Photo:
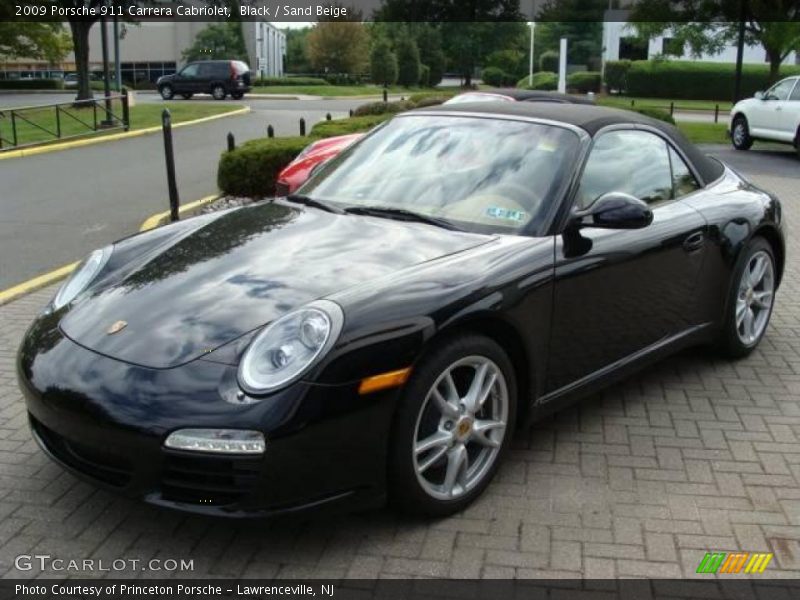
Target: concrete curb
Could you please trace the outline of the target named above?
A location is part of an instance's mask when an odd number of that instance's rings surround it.
[[[45,145],[0,153],[0,160],[24,157],[69,149],[146,135],[162,131],[160,125],[127,132],[82,139],[56,144]],[[227,117],[236,116],[249,113],[251,109],[249,105],[232,111],[173,124],[173,129],[207,122]]]
[[[0,306],[20,298],[26,295],[55,283],[68,276],[80,262],[73,262],[2,291],[0,291]],[[169,210],[153,215],[145,220],[139,228],[139,232],[144,232],[162,225],[169,221]],[[181,206],[178,214],[190,214],[199,208],[216,200],[220,195],[214,194]]]

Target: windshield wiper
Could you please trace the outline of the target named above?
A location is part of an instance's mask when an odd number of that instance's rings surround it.
[[[411,221],[429,224],[451,230],[460,230],[455,225],[444,219],[426,215],[405,209],[399,208],[379,206],[351,206],[345,209],[345,213],[352,214],[373,216],[406,221]]]
[[[337,214],[345,214],[345,211],[334,205],[321,200],[315,199],[305,195],[291,194],[286,196],[286,200],[307,206],[318,208],[325,211]]]

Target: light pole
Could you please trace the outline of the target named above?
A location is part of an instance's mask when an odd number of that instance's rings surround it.
[[[528,22],[530,29],[530,38],[529,73],[529,87],[532,86],[532,82],[534,67],[534,36],[535,22]]]

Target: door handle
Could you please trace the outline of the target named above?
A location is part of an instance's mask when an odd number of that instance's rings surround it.
[[[689,252],[693,252],[700,249],[704,245],[705,241],[705,236],[703,232],[695,232],[686,238],[683,243],[683,247],[685,251]]]

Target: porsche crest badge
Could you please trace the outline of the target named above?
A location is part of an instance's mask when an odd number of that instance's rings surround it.
[[[111,335],[115,334],[119,332],[127,326],[127,322],[123,320],[119,320],[112,324],[106,331],[107,335]]]

